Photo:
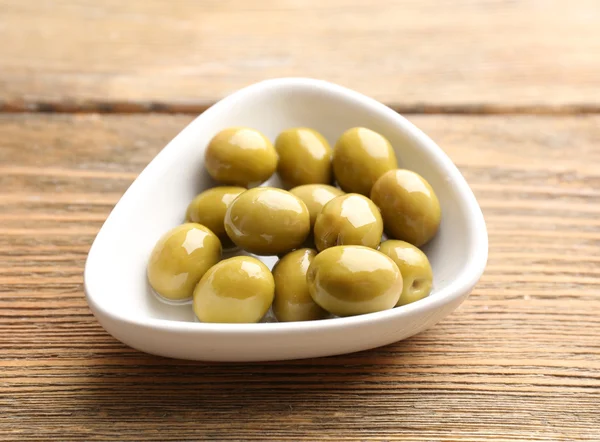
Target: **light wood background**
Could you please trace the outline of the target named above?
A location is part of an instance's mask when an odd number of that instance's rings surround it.
[[[384,0],[372,3],[358,0],[304,1],[52,1],[0,1],[0,400],[0,440],[269,440],[550,441],[600,441],[600,25],[600,5],[596,0],[548,1],[450,1]],[[157,358],[125,347],[103,331],[90,312],[83,297],[82,270],[90,244],[111,208],[145,165],[193,116],[227,93],[256,80],[286,75],[304,75],[328,79],[364,92],[401,111],[442,146],[465,174],[482,207],[491,237],[488,270],[470,298],[456,312],[434,328],[411,339],[376,350],[332,358],[265,364],[209,364]]]

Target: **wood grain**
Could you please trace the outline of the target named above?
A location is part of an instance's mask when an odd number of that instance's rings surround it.
[[[135,177],[168,140],[189,122],[189,116],[5,115],[0,115],[0,439],[4,440],[269,440],[550,441],[600,441],[600,171],[600,116],[561,117],[508,116],[504,117],[408,116],[413,122],[432,135],[461,168],[482,205],[490,233],[490,259],[485,275],[467,302],[438,326],[409,340],[376,350],[332,358],[265,364],[213,364],[177,361],[146,355],[125,347],[105,333],[87,309],[82,290],[82,270],[88,248],[111,207]]]
[[[183,1],[145,0],[120,1],[65,0],[52,2],[0,0],[0,106],[4,111],[116,111],[120,112],[175,111],[197,112],[224,95],[252,82],[280,76],[310,76],[337,82],[377,98],[404,112],[600,112],[600,11],[597,0],[581,0],[546,2],[535,0],[456,0],[381,0],[376,2],[353,0],[262,0],[258,1],[232,0]]]

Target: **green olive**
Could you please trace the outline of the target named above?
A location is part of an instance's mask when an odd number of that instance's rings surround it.
[[[161,237],[152,251],[147,268],[147,274],[150,285],[159,295],[171,300],[183,300],[191,297],[195,286],[208,269],[218,262],[221,257],[221,244],[217,236],[209,229],[202,225],[194,223],[186,223],[174,228]]]
[[[191,222],[203,224],[219,237],[221,243],[224,248],[231,248],[233,244],[225,232],[224,223],[224,219],[227,208],[236,197],[247,189],[240,187],[235,187],[223,186],[206,190],[195,197],[189,205],[186,214],[186,222]]]
[[[362,194],[368,196],[375,181],[387,171],[398,167],[395,153],[389,141],[378,133],[366,128],[357,127],[348,130],[339,138],[334,148],[332,161],[334,174],[338,184],[344,191]]]
[[[274,297],[274,279],[267,266],[256,258],[245,256],[237,256],[220,262],[207,271],[195,288],[193,295],[193,310],[200,321],[211,323],[255,323],[260,321],[266,313],[271,305]]]
[[[279,157],[277,170],[282,180],[287,186],[292,187],[307,184],[329,184],[332,180],[331,155],[331,148],[325,138],[317,131],[307,128],[292,128],[284,131],[278,136],[275,142],[275,148]]]
[[[346,194],[334,198],[326,204],[318,215],[314,227],[314,235],[316,247],[320,251],[330,247],[341,245],[360,245],[373,248],[377,248],[380,243],[383,232],[383,222],[379,210],[371,200],[359,194]]]
[[[399,268],[403,278],[403,290],[397,305],[405,305],[417,301],[426,297],[431,292],[433,276],[431,266],[427,257],[420,249],[404,241],[396,240],[386,240],[380,246],[380,251],[391,258]]]
[[[315,320],[322,319],[328,316],[328,313],[315,303],[310,295],[306,279],[306,275],[310,264],[318,252],[313,249],[306,248],[293,251],[286,255],[276,263],[273,269],[273,275],[275,283],[275,297],[273,303],[273,312],[278,320],[282,322]]]
[[[372,201],[380,208],[386,231],[391,238],[407,241],[418,247],[424,245],[437,233],[441,220],[441,210],[437,196],[427,181],[417,173],[402,168],[386,172],[374,185],[371,194]]]
[[[333,186],[320,184],[310,184],[296,187],[290,190],[291,193],[301,199],[307,206],[310,216],[311,228],[314,226],[317,216],[321,211],[325,204],[337,196],[344,195],[343,191]]]
[[[277,255],[297,248],[302,245],[310,232],[310,217],[305,204],[298,198],[285,190],[267,187],[258,187],[244,192],[233,201],[226,212],[224,223],[227,234],[236,245],[251,253],[262,255]]]
[[[278,158],[275,149],[269,140],[260,132],[250,128],[236,127],[222,130],[210,140],[205,152],[205,167],[212,178],[221,183],[245,187],[251,187],[266,181],[276,170]]]
[[[306,275],[310,294],[314,301],[324,309],[337,316],[348,316],[375,312],[393,308],[399,300],[403,285],[402,277],[397,265],[387,256],[371,248],[359,246],[339,246],[329,248],[318,254],[313,260]]]

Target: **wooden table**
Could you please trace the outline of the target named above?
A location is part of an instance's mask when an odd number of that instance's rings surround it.
[[[71,0],[52,2],[0,0],[0,379],[0,439],[5,440],[282,440],[539,441],[600,440],[600,31],[600,7],[597,0],[545,1],[451,1],[383,0],[371,3],[354,0],[175,1]],[[490,260],[484,276],[468,301],[438,326],[411,339],[371,351],[322,359],[266,364],[211,364],[170,360],[139,353],[117,342],[100,327],[86,305],[82,287],[82,270],[90,244],[115,202],[154,155],[197,114],[223,95],[259,79],[290,75],[321,77],[357,89],[401,111],[441,145],[465,174],[484,211],[490,235]]]

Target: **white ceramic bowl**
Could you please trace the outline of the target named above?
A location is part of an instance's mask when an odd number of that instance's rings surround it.
[[[299,78],[289,78],[264,81],[245,88],[223,99],[198,117],[166,146],[138,177],[112,211],[93,243],[85,267],[85,292],[92,312],[107,331],[125,344],[145,352],[175,358],[220,361],[265,361],[325,356],[365,350],[399,341],[427,329],[448,315],[464,301],[482,274],[487,261],[488,243],[486,228],[481,211],[471,190],[453,163],[433,141],[404,118],[384,105],[353,91],[322,81]],[[434,288],[430,296],[413,304],[382,312],[352,317],[298,323],[210,324],[196,322],[190,305],[169,305],[152,296],[146,277],[147,259],[157,239],[168,230],[182,222],[187,205],[198,192],[212,185],[203,168],[204,149],[211,137],[221,130],[231,126],[248,126],[258,129],[273,140],[282,129],[297,126],[307,126],[320,131],[332,145],[343,131],[354,126],[365,126],[383,134],[395,148],[400,166],[418,172],[428,180],[438,195],[443,213],[440,231],[425,250],[431,262],[434,274]],[[274,259],[267,258],[265,262],[272,267]]]

